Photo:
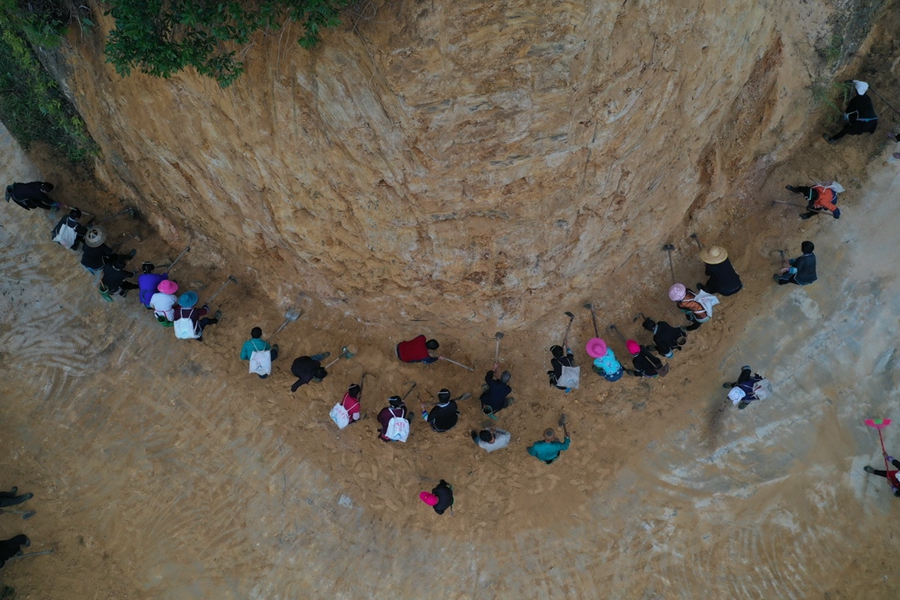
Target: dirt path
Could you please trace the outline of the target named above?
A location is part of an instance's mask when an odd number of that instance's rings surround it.
[[[864,191],[848,182],[843,219],[799,221],[791,210],[767,209],[748,222],[744,204],[730,210],[718,240],[727,241],[748,289],[721,304],[715,321],[693,336],[666,380],[607,383],[586,372],[584,388],[567,396],[546,386],[547,345],[562,335],[565,308],[537,329],[504,338],[504,367],[511,369],[517,405],[502,413],[498,425],[514,433],[510,449],[488,455],[473,446],[467,432],[482,422],[475,403],[465,404],[460,427],[440,437],[416,422],[408,445],[386,445],[376,440],[374,416],[388,397],[416,379],[422,401],[442,387],[476,393],[493,354],[493,330],[445,340],[442,352],[477,367],[474,375],[448,364],[400,365],[392,356],[394,343],[419,331],[384,331],[298,299],[308,312],[279,339],[284,355],[273,378],[259,382],[236,357],[252,325],[275,329],[285,308],[254,302],[252,278],[221,296],[225,320],[207,334],[205,344],[181,342],[157,326],[135,299],[103,303],[74,257],[47,240],[55,218],[7,206],[0,236],[4,249],[1,272],[0,385],[6,408],[0,432],[6,443],[0,484],[34,492],[35,519],[0,518],[2,536],[25,532],[35,540],[34,550],[56,547],[57,554],[9,563],[2,578],[31,598],[345,598],[498,597],[577,598],[768,597],[897,598],[898,590],[888,569],[898,556],[889,515],[896,505],[883,481],[864,475],[862,466],[879,463],[876,437],[860,423],[864,417],[897,415],[895,363],[899,293],[896,269],[898,170],[877,167]],[[739,413],[729,408],[719,437],[711,439],[705,423],[722,401],[721,385],[746,362],[775,382],[776,397]],[[779,247],[794,253],[807,237],[816,241],[821,280],[809,288],[775,288],[771,282]],[[325,383],[290,394],[289,360],[301,354],[337,349],[352,340],[359,355],[336,365]],[[369,418],[338,434],[328,420],[328,409],[364,370],[377,374],[362,403]],[[572,416],[573,448],[551,467],[523,452],[563,410]],[[679,320],[663,297],[629,308],[607,289],[587,295],[604,301],[600,319],[637,335],[631,309]],[[457,486],[456,515],[437,517],[415,498],[442,476]],[[225,274],[213,270],[201,249],[193,251],[177,274],[182,283],[206,283],[208,296]],[[758,195],[781,194],[784,182],[826,177],[812,157],[805,173],[798,162],[773,174]],[[874,140],[855,140],[838,149],[814,145],[809,155],[863,165]],[[37,175],[4,130],[1,170],[9,181]],[[693,284],[701,270],[686,236],[676,256],[679,275]],[[592,334],[587,311],[579,309],[571,345],[579,350]],[[148,237],[136,259],[173,257],[175,253]],[[887,429],[888,447],[900,448],[900,433]],[[754,226],[769,219],[768,234],[753,236]]]

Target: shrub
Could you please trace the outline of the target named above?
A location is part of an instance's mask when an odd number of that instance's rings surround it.
[[[166,78],[188,67],[193,67],[199,73],[217,80],[222,87],[228,87],[243,71],[243,64],[237,57],[238,50],[247,43],[253,33],[274,28],[286,18],[300,24],[304,31],[298,42],[304,48],[312,48],[320,39],[319,33],[322,27],[334,27],[340,24],[339,12],[350,0],[234,0],[227,2],[212,0],[109,0],[107,14],[114,18],[115,26],[109,35],[106,46],[107,61],[114,65],[119,75],[128,76],[134,68],[151,75]]]

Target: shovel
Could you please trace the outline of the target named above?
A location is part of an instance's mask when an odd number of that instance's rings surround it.
[[[183,256],[183,255],[191,250],[191,246],[187,246],[168,267],[169,271],[167,272],[170,272]]]
[[[611,324],[608,326],[608,330],[610,330],[614,332],[619,338],[622,342],[623,344],[626,343],[626,339],[622,333],[620,331],[615,324]]]
[[[132,207],[126,207],[126,208],[110,216],[95,222],[92,220],[88,222],[88,225],[98,225],[116,218],[125,214],[129,214],[129,217],[134,218],[136,214],[136,210]]]
[[[470,371],[474,372],[474,368],[473,367],[469,367],[465,365],[448,358],[441,356],[436,357],[440,360],[446,361],[466,369]]]
[[[567,347],[567,338],[574,320],[574,314],[569,311],[565,311],[564,314],[569,317],[569,322],[566,329],[562,345],[564,348]]]
[[[225,288],[229,283],[238,283],[238,280],[234,276],[230,275],[229,275],[227,281],[206,301],[206,305],[212,302]]]
[[[325,364],[325,369],[327,369],[342,359],[350,359],[355,355],[349,351],[347,346],[343,346],[338,356],[332,361],[326,365]]]
[[[31,518],[37,513],[34,510],[28,511],[5,509],[0,509],[0,514],[7,513],[14,514],[18,514],[22,515],[22,519],[26,520]]]
[[[289,309],[285,314],[285,320],[274,332],[271,337],[273,337],[286,327],[289,323],[295,321],[303,314],[303,310],[299,310]]]
[[[672,258],[671,252],[676,248],[671,244],[665,244],[662,249],[667,252],[670,269],[671,276],[673,285],[676,282],[673,263]]]

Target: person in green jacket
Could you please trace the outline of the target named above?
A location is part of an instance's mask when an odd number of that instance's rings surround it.
[[[565,437],[564,442],[560,442],[555,433],[554,429],[550,428],[546,429],[544,433],[544,439],[536,442],[531,446],[527,448],[527,452],[532,456],[549,464],[553,463],[559,456],[561,452],[568,449],[570,445],[570,439],[564,422],[561,422]]]
[[[246,341],[242,347],[240,356],[241,360],[247,360],[249,361],[254,351],[271,351],[271,360],[274,361],[278,355],[278,344],[273,346],[261,339],[262,331],[260,327],[254,327],[251,331],[251,339]],[[258,375],[260,379],[265,379],[269,375]]]

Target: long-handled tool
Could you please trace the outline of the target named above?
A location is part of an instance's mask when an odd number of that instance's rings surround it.
[[[120,216],[127,214],[132,218],[134,218],[136,214],[136,210],[132,207],[126,207],[126,208],[110,216],[95,222],[92,220],[88,222],[88,225],[98,225],[111,220]]]
[[[662,249],[667,252],[671,275],[673,285],[676,282],[673,263],[672,258],[672,251],[676,248],[671,244],[665,244]]]
[[[231,283],[238,283],[238,281],[233,275],[229,275],[227,280],[222,285],[206,302],[208,304],[212,302],[225,288],[225,287]]]
[[[888,426],[892,421],[889,419],[867,419],[863,422],[868,426],[874,428],[878,431],[879,438],[883,454],[885,466],[885,471],[890,470],[890,466],[887,459],[887,453],[885,449],[881,430]]]
[[[698,250],[702,250],[702,246],[700,241],[696,233],[692,233],[689,237],[693,239],[696,243],[698,247]]]
[[[440,360],[446,361],[466,369],[474,372],[474,368],[473,367],[469,367],[465,365],[448,358],[441,356],[436,357]]]
[[[291,322],[296,321],[303,314],[303,310],[299,310],[289,309],[285,314],[285,320],[274,332],[271,337],[273,337],[283,329]]]
[[[585,303],[584,308],[590,309],[594,329],[596,338],[600,338],[599,333],[596,317],[594,310],[594,307],[592,303]]]
[[[569,317],[569,321],[567,325],[562,345],[564,348],[567,347],[567,340],[575,315],[569,311],[565,311],[565,315]]]
[[[608,326],[608,330],[613,331],[619,338],[622,342],[623,344],[626,343],[626,339],[619,329],[617,327],[615,324],[611,324]]]
[[[26,520],[29,519],[37,513],[33,510],[29,511],[16,510],[5,508],[0,510],[0,514],[6,513],[15,514],[22,514],[22,519]]]
[[[50,554],[54,553],[56,549],[52,549],[48,550],[41,551],[28,553],[16,555],[5,560],[8,561],[6,562],[13,560],[30,557],[41,555]]]
[[[634,317],[633,322],[637,322],[637,321],[639,318],[643,320],[644,321],[647,319],[645,315],[641,312],[638,312],[636,316]]]
[[[325,364],[325,369],[327,369],[333,365],[337,362],[342,359],[348,359],[352,358],[355,354],[349,351],[348,346],[343,346],[339,354],[336,358],[326,365]]]
[[[494,363],[495,365],[499,364],[500,346],[501,341],[505,334],[501,332],[496,332],[495,335],[496,342],[495,355],[495,359]]]
[[[184,255],[185,253],[190,252],[191,248],[190,246],[187,246],[168,267],[170,272],[179,261]]]
[[[782,204],[806,209],[809,207],[806,205],[804,205],[796,203],[774,200],[772,201],[772,205],[773,207],[776,203],[778,204]]]
[[[410,394],[417,386],[417,382],[413,381],[408,381],[404,383],[404,385],[411,384],[412,384],[408,391],[402,396],[401,401],[405,401],[406,399]]]

